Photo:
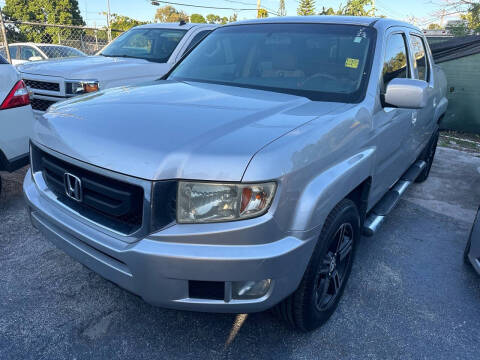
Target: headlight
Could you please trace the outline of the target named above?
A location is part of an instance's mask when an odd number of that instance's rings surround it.
[[[256,217],[263,215],[268,209],[275,193],[276,185],[274,182],[255,184],[236,184],[185,182],[181,181],[178,186],[177,203],[177,221],[180,223],[194,223],[221,222],[238,220]]]
[[[88,80],[86,81],[72,81],[66,82],[66,93],[70,95],[77,95],[89,93],[98,91],[99,89],[99,82],[95,80]]]

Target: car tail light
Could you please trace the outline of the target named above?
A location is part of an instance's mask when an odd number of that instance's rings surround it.
[[[19,80],[15,85],[3,102],[0,107],[0,110],[8,109],[22,106],[29,105],[30,101],[29,97],[28,90],[23,80]]]

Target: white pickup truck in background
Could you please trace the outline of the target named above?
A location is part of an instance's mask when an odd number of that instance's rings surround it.
[[[27,63],[18,67],[19,71],[29,90],[32,107],[37,114],[43,113],[53,103],[78,95],[118,86],[129,85],[146,82],[160,78],[191,48],[200,41],[214,29],[217,25],[175,23],[177,24],[151,24],[135,27],[122,34],[95,56]]]

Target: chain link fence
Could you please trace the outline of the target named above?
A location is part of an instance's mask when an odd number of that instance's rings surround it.
[[[113,29],[63,25],[58,25],[19,21],[4,21],[2,26],[0,22],[0,54],[7,59],[6,44],[8,44],[12,64],[28,61],[54,59],[86,55],[94,55],[109,43],[110,40],[115,38],[122,33],[122,31]]]

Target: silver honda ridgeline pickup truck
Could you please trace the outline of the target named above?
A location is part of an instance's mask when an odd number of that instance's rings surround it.
[[[427,179],[434,156],[438,137],[438,123],[447,108],[445,75],[434,63],[427,43],[420,30],[408,24],[385,19],[337,17],[297,17],[245,21],[218,28],[192,50],[163,79],[140,86],[116,88],[78,97],[55,105],[36,123],[31,144],[31,167],[23,186],[33,224],[59,247],[92,270],[153,304],[176,309],[218,312],[255,312],[274,307],[276,312],[293,326],[306,332],[319,326],[331,316],[338,304],[350,274],[355,251],[362,234],[372,235],[411,183]]]

